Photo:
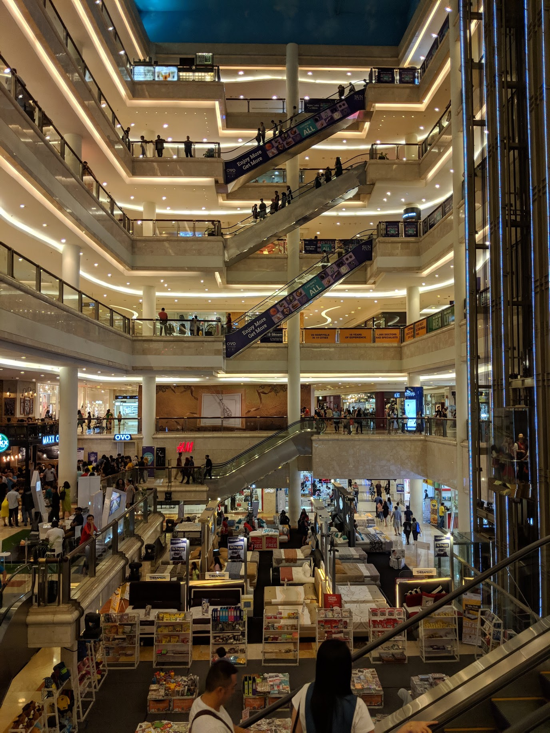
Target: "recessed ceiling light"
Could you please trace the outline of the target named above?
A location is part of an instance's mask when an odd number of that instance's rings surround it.
[[[244,71],[240,70],[238,73],[238,75],[243,75],[244,73]]]
[[[102,184],[103,186],[107,186],[108,185],[107,182],[103,182]]]
[[[163,126],[163,128],[166,128],[164,129],[168,128],[168,124],[166,123],[164,123]]]
[[[63,237],[60,241],[62,242],[60,243],[65,243],[66,241],[65,237],[64,239]]]
[[[98,263],[94,263],[94,266],[97,267],[98,265]]]
[[[44,227],[46,227],[49,226],[45,223],[44,222],[42,226]]]

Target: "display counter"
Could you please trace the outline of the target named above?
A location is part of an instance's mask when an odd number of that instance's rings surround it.
[[[164,672],[158,671],[154,674],[147,696],[147,713],[188,712],[197,696],[199,687],[199,678],[195,675],[181,676],[172,670]]]

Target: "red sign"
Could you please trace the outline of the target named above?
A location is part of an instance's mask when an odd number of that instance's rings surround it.
[[[267,536],[265,538],[265,546],[266,550],[269,549],[278,549],[278,545],[279,537]]]
[[[324,608],[329,608],[342,607],[342,598],[341,594],[324,594]]]
[[[190,453],[194,450],[193,449],[194,442],[182,442],[178,445],[177,449],[177,453]]]
[[[263,539],[261,535],[259,536],[249,536],[249,545],[251,548],[251,550],[262,550],[263,548]]]

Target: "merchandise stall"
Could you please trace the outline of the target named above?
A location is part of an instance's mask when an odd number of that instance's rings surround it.
[[[363,668],[359,669],[352,669],[352,680],[351,687],[353,694],[361,698],[370,709],[381,709],[384,705],[384,692],[376,671],[370,668]]]
[[[199,687],[199,678],[194,674],[184,675],[177,674],[172,670],[155,672],[147,696],[147,713],[188,712],[191,708],[194,701],[198,695]]]
[[[191,614],[187,612],[172,613],[160,612],[156,617],[154,631],[154,648],[153,667],[175,666],[190,667],[192,659]]]
[[[369,619],[370,641],[373,642],[380,638],[389,631],[402,624],[405,620],[405,611],[401,608],[392,608],[385,607],[381,608],[370,608]],[[407,661],[407,643],[406,632],[404,631],[385,643],[371,653],[371,661],[374,663],[400,663],[405,664]]]
[[[414,700],[448,679],[448,676],[442,673],[431,673],[429,674],[423,674],[411,677],[410,682],[410,688],[411,696]]]
[[[107,613],[102,616],[102,630],[104,645],[105,661],[108,669],[119,668],[127,668],[134,669],[138,667],[140,654],[139,633],[139,615],[134,613]]]
[[[245,675],[242,680],[243,700],[243,720],[247,719],[260,710],[264,709],[275,702],[282,697],[290,693],[290,681],[288,673],[263,673],[265,674]],[[261,728],[261,730],[269,730],[266,728]]]
[[[353,618],[351,608],[333,607],[331,608],[319,608],[317,612],[316,637],[317,652],[319,647],[325,640],[332,639],[338,639],[344,642],[353,654]]]
[[[458,661],[460,657],[459,650],[458,623],[458,617],[456,609],[449,605],[436,611],[429,617],[422,620],[420,626],[420,656],[423,662]]]
[[[396,578],[396,604],[399,608],[403,608],[407,618],[414,615],[444,597],[452,591],[452,582],[450,577],[425,577],[421,575],[417,576],[411,578]],[[432,571],[432,569],[426,569],[414,568],[412,573],[428,570]],[[435,568],[433,572],[435,576]]]
[[[211,661],[216,659],[216,650],[220,647],[224,647],[226,654],[226,658],[236,666],[247,666],[247,613],[239,606],[232,607],[221,607],[213,609],[211,615],[210,654]]]
[[[299,665],[299,647],[300,617],[297,609],[291,608],[282,608],[278,610],[264,610],[262,652],[262,665],[278,666]]]

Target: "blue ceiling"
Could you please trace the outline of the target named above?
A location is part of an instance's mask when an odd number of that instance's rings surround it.
[[[151,41],[159,43],[207,43],[284,44],[291,42],[306,45],[346,45],[391,46],[398,45],[420,0],[255,0],[142,0],[134,0]]]

